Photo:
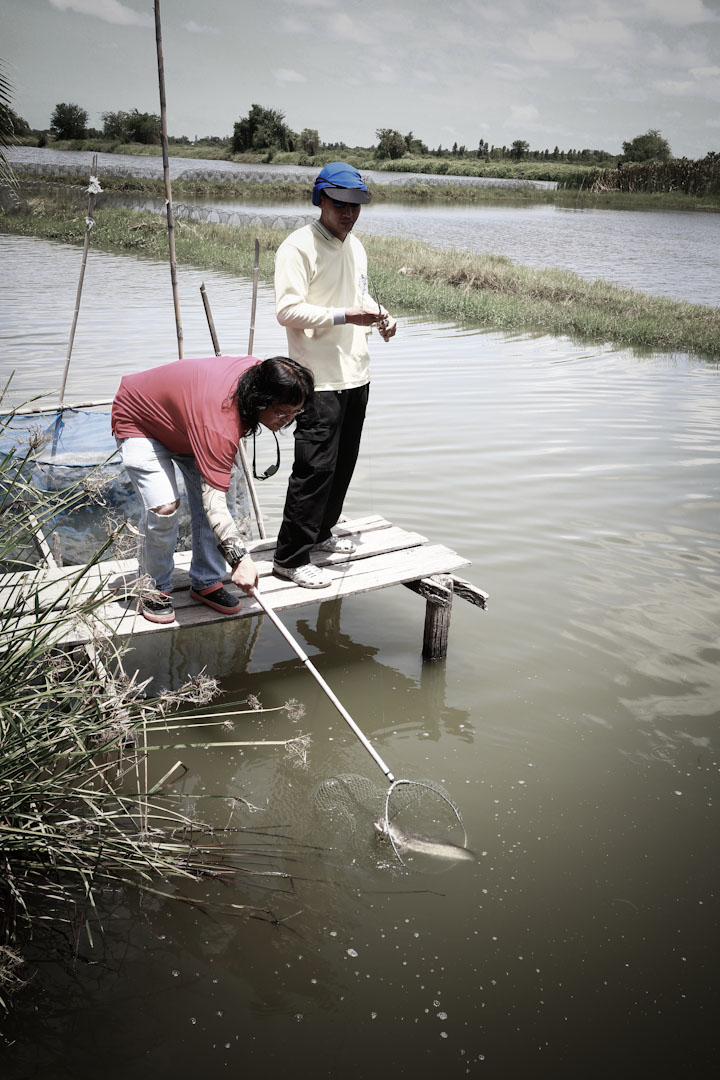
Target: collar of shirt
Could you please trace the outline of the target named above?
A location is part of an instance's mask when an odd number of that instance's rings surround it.
[[[319,219],[315,219],[311,224],[324,237],[330,241],[334,241],[341,244],[341,241],[321,223]]]

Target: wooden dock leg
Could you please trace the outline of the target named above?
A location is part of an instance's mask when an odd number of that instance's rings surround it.
[[[442,603],[437,603],[428,596],[426,602],[426,610],[422,654],[423,658],[429,660],[443,659],[447,656],[448,638],[452,605],[453,579],[448,575],[437,575],[430,580],[436,582],[450,593],[450,598]]]

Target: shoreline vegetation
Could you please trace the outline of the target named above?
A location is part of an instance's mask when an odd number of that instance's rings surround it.
[[[62,490],[43,490],[30,479],[35,455],[49,437],[38,428],[28,428],[21,441],[11,414],[0,416],[0,436],[18,444],[0,452],[0,568],[3,590],[0,621],[0,1019],[11,1010],[13,997],[35,973],[27,954],[41,955],[50,937],[53,952],[71,963],[81,950],[97,950],[108,908],[106,899],[128,890],[278,924],[288,893],[275,834],[256,829],[250,841],[244,835],[243,798],[226,799],[218,793],[187,794],[181,782],[188,769],[176,756],[180,750],[243,746],[281,747],[294,765],[305,762],[307,735],[269,743],[248,733],[242,743],[231,733],[236,721],[280,711],[297,721],[305,710],[294,700],[266,710],[255,697],[238,703],[219,698],[219,685],[202,670],[190,675],[182,687],[147,696],[147,684],[124,672],[122,661],[130,646],[100,633],[103,606],[114,593],[99,560],[122,544],[134,551],[136,541],[103,500],[106,481],[100,468]],[[106,517],[107,539],[85,565],[62,568],[38,564],[38,535],[49,536],[61,516],[90,504]],[[88,649],[63,647],[60,641],[80,623],[88,630]],[[233,883],[237,888],[231,898],[208,894],[208,882]],[[135,595],[148,585],[138,579]],[[153,751],[173,752],[158,760]]]
[[[656,209],[720,211],[720,158],[691,163],[682,158],[668,162],[631,165],[622,171],[577,163],[503,160],[493,161],[470,158],[451,159],[426,157],[379,160],[347,152],[345,159],[362,170],[378,172],[415,173],[427,176],[427,181],[415,180],[407,184],[370,182],[370,190],[377,201],[494,203],[501,202],[554,204],[577,209]],[[307,200],[313,184],[289,181],[259,182],[227,179],[173,180],[173,195],[239,196],[255,200]],[[170,148],[170,157],[268,166],[307,166],[319,169],[328,159],[328,152],[312,156],[298,152],[275,153],[269,162],[267,155],[255,153],[233,154],[221,147],[209,145],[192,146],[173,144]],[[55,141],[49,149],[125,156],[160,157],[160,146],[92,139]],[[162,179],[100,176],[105,190],[149,193],[162,190]],[[557,183],[556,189],[447,183],[451,176],[506,180],[542,180]],[[44,175],[44,179],[68,184],[73,177]],[[13,165],[18,178],[23,176],[23,165],[19,162]],[[86,171],[78,167],[77,179],[83,179]]]
[[[720,309],[656,297],[600,281],[591,281],[564,270],[527,268],[504,256],[482,255],[438,249],[424,243],[393,238],[363,236],[373,276],[384,304],[396,314],[417,315],[479,327],[489,331],[562,335],[584,342],[690,354],[705,359],[720,360]],[[201,223],[175,218],[175,241],[178,263],[251,277],[255,236],[260,239],[260,279],[271,284],[275,251],[288,232],[267,227],[242,227]],[[105,206],[97,218],[92,237],[93,247],[168,261],[167,222],[159,215]],[[49,239],[71,244],[82,244],[86,230],[83,211],[63,205],[59,195],[49,193],[45,196],[31,196],[14,211],[0,215],[0,229],[6,232]]]
[[[653,192],[614,190],[596,191],[580,188],[543,188],[415,182],[407,185],[369,183],[374,203],[393,202],[412,204],[495,205],[554,205],[569,209],[653,210],[720,211],[720,195],[690,195],[681,191]],[[263,181],[242,180],[174,179],[172,183],[173,200],[180,201],[185,197],[200,197],[241,200],[252,202],[296,202],[308,207],[313,184],[289,180]],[[161,178],[111,176],[100,174],[100,181],[105,193],[165,198],[164,185]],[[87,181],[87,170],[78,169],[77,176],[23,173],[22,166],[16,164],[15,171],[21,184],[53,184],[72,187]]]

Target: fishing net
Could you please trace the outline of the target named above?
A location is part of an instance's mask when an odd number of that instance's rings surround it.
[[[397,858],[403,862],[399,847],[407,847],[430,854],[435,840],[435,853],[452,856],[447,849],[454,846],[459,857],[473,855],[465,850],[466,836],[459,810],[445,790],[433,780],[396,779],[386,764],[312,663],[305,652],[256,584],[252,595],[322,689],[390,782],[389,788],[384,792],[361,775],[345,773],[339,774],[324,781],[316,791],[314,802],[316,810],[348,826],[350,834],[355,836],[358,829],[365,829],[369,822],[378,834],[388,839]],[[420,821],[421,834],[410,837],[407,826]],[[448,832],[458,828],[462,830],[461,843],[449,839]]]
[[[316,813],[329,816],[334,823],[345,828],[353,838],[365,844],[374,835],[387,843],[402,864],[407,857],[397,836],[418,837],[441,844],[452,844],[462,848],[466,848],[467,838],[459,809],[445,788],[433,780],[394,780],[389,788],[382,788],[360,774],[342,773],[327,779],[320,784],[315,793],[314,806]],[[395,833],[388,827],[390,823],[399,828],[402,833]]]

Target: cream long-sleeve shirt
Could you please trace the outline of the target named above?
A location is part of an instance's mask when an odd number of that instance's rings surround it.
[[[370,329],[346,323],[335,325],[336,312],[361,306],[367,294],[367,257],[362,243],[350,233],[342,243],[317,221],[294,231],[278,248],[275,266],[275,290],[277,319],[286,329],[290,357],[311,369],[315,378],[315,389],[319,391],[351,389],[366,384],[370,377],[367,339]]]

